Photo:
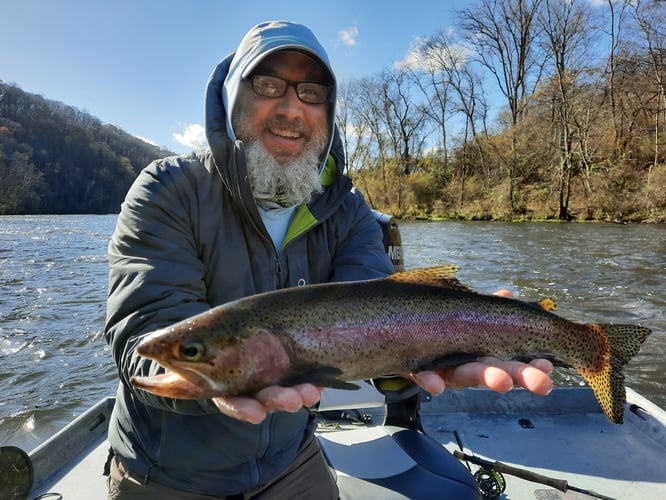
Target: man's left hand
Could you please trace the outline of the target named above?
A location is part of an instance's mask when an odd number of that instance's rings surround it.
[[[507,392],[514,387],[521,387],[540,395],[547,395],[553,387],[550,375],[553,369],[552,363],[544,359],[536,359],[528,363],[516,361],[503,361],[489,357],[483,357],[477,361],[464,364],[455,368],[451,368],[435,372],[429,371],[411,374],[410,378],[425,390],[433,394],[440,394],[445,388],[462,389],[472,387],[486,387],[494,391],[502,393]]]

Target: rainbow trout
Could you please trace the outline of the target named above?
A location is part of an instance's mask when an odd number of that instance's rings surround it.
[[[161,375],[135,377],[131,380],[136,387],[160,396],[182,399],[198,399],[255,393],[264,387],[275,384],[288,386],[306,382],[325,387],[352,389],[359,387],[349,381],[451,367],[485,356],[524,360],[546,357],[561,365],[573,367],[592,388],[605,414],[615,423],[622,423],[625,398],[623,367],[639,350],[651,330],[641,326],[573,323],[553,313],[554,303],[548,300],[532,303],[504,297],[478,294],[455,279],[455,266],[442,266],[398,273],[383,279],[304,286],[263,293],[225,304],[150,334],[140,341],[137,351],[142,356],[153,359],[169,370]]]

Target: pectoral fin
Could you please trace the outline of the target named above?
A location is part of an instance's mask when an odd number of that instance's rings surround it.
[[[481,355],[465,353],[454,353],[456,354],[451,354],[444,357],[438,358],[419,365],[418,371],[435,371],[459,366],[471,362],[477,361]]]
[[[308,383],[322,387],[350,390],[358,390],[360,387],[356,384],[344,381],[338,378],[343,372],[339,368],[324,366],[319,367],[315,367],[301,373],[287,377],[281,380],[279,384],[285,386],[291,386],[299,384]]]

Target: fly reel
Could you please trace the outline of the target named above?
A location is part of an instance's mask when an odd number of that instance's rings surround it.
[[[506,482],[504,476],[493,468],[481,467],[474,474],[474,478],[476,482],[484,500],[497,500],[506,488]]]

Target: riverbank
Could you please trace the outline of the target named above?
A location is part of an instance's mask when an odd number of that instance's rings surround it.
[[[566,222],[589,223],[635,224],[666,224],[666,215],[662,215],[644,218],[627,218],[613,219],[609,218],[595,219],[583,219],[571,218],[568,220],[563,220],[553,217],[541,217],[537,216],[529,217],[501,217],[488,214],[458,214],[460,215],[446,217],[440,216],[433,216],[429,217],[421,216],[395,216],[394,218],[400,220],[429,221],[460,221],[465,222],[469,221],[492,222],[513,222],[518,223],[522,222],[541,223],[562,223]]]

